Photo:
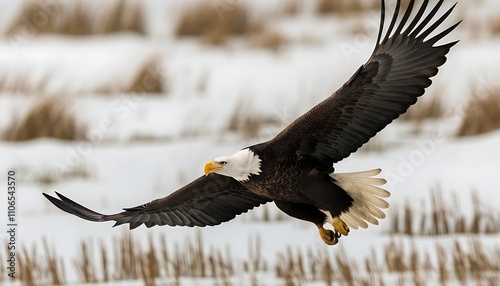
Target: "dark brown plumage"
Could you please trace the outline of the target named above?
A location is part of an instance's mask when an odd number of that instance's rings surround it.
[[[374,223],[385,216],[380,209],[388,206],[384,199],[390,194],[377,186],[383,184],[384,179],[374,178],[381,170],[350,174],[335,174],[333,165],[353,153],[377,133],[408,109],[431,83],[430,78],[437,74],[439,66],[445,63],[447,53],[458,41],[435,46],[437,42],[457,27],[459,23],[453,25],[435,36],[429,37],[453,11],[454,6],[432,23],[432,18],[436,15],[443,2],[439,0],[427,15],[423,17],[429,1],[424,1],[411,21],[410,17],[415,1],[410,1],[407,9],[397,25],[401,0],[397,1],[395,12],[387,30],[384,35],[385,4],[383,0],[380,28],[375,49],[367,63],[360,67],[350,79],[339,90],[296,120],[270,141],[249,147],[231,156],[222,157],[208,163],[205,168],[207,176],[203,176],[168,196],[112,215],[103,215],[88,209],[59,194],[59,198],[44,194],[54,205],[67,212],[91,221],[116,221],[115,225],[128,223],[132,229],[144,224],[148,227],[156,225],[200,226],[217,225],[266,202],[274,201],[281,210],[294,217],[312,222],[317,225],[322,239],[329,244],[335,244],[340,234],[347,235],[349,228],[366,227],[366,222]],[[327,221],[333,224],[335,233],[322,228]]]
[[[259,196],[249,191],[238,182],[230,177],[215,176],[203,176],[166,197],[154,200],[143,205],[131,208],[125,208],[123,212],[111,215],[105,215],[95,212],[84,207],[56,192],[58,199],[44,193],[44,196],[61,209],[84,219],[97,222],[110,221],[116,221],[115,226],[126,223],[130,223],[130,230],[144,224],[148,227],[156,225],[185,226],[213,226],[231,220],[236,216],[271,200]]]

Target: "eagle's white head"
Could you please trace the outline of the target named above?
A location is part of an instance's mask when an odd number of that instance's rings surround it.
[[[206,164],[204,169],[205,175],[207,175],[212,172],[222,175],[231,177],[239,181],[245,181],[249,179],[251,175],[256,175],[260,174],[261,170],[261,158],[251,150],[247,148],[237,152],[232,155],[228,156],[221,156]]]

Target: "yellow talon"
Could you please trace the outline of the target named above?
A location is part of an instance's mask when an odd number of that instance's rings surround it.
[[[338,243],[338,234],[335,233],[331,230],[329,230],[322,227],[324,226],[318,225],[318,230],[321,238],[326,244],[330,245],[334,245]]]
[[[337,216],[338,217],[334,217],[332,223],[333,226],[335,231],[345,236],[347,236],[349,232],[349,227]]]

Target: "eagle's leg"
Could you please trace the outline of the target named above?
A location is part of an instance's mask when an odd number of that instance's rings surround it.
[[[340,219],[341,213],[346,212],[353,204],[353,198],[341,187],[332,179],[331,175],[327,174],[320,170],[314,169],[309,172],[307,179],[307,185],[299,190],[317,205],[322,207],[323,212],[328,215],[328,223],[331,223],[337,238],[342,235],[347,236],[349,232],[347,224]]]
[[[349,232],[349,228],[345,222],[341,220],[338,216],[334,217],[333,216],[332,224],[335,231],[345,236],[347,236]]]
[[[326,229],[320,224],[317,225],[319,233],[319,234],[321,238],[326,244],[330,245],[334,245],[338,243],[338,241],[339,235],[335,232],[331,231],[333,230]]]
[[[277,207],[284,212],[289,215],[296,218],[314,223],[317,227],[321,238],[326,244],[330,245],[334,245],[338,243],[338,239],[340,235],[336,232],[324,228],[323,225],[327,219],[326,215],[322,212],[314,205],[284,201],[274,200]]]

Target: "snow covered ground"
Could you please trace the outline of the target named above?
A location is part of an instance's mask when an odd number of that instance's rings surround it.
[[[5,190],[7,170],[16,170],[20,179],[17,194],[18,247],[42,246],[42,238],[46,238],[64,260],[67,281],[75,283],[79,279],[72,264],[82,240],[100,240],[107,244],[124,233],[125,227],[111,228],[111,223],[95,224],[63,213],[48,202],[40,193],[57,191],[97,211],[111,213],[164,196],[199,176],[206,161],[270,138],[298,116],[340,87],[371,54],[376,36],[373,32],[353,35],[349,26],[378,19],[375,12],[349,17],[320,17],[307,11],[296,16],[281,16],[267,22],[290,39],[278,52],[249,47],[239,39],[233,40],[225,47],[206,46],[193,39],[176,39],[172,33],[176,13],[184,1],[147,1],[149,37],[124,33],[107,36],[71,37],[56,35],[33,36],[15,44],[10,37],[0,38],[0,83],[7,87],[23,77],[28,87],[44,82],[43,90],[26,93],[0,91],[0,133],[25,113],[36,98],[53,94],[61,94],[71,99],[76,116],[87,128],[90,141],[70,142],[46,138],[22,142],[0,141],[0,184]],[[460,2],[454,19],[464,18],[465,22],[447,40],[460,39],[424,97],[439,96],[447,108],[445,118],[425,121],[421,133],[413,135],[414,123],[396,122],[374,138],[382,150],[375,152],[361,151],[336,165],[337,171],[346,172],[382,168],[382,177],[388,179],[387,189],[393,194],[389,200],[394,207],[410,202],[415,212],[423,211],[422,202],[428,202],[431,187],[439,185],[445,199],[458,195],[461,210],[471,220],[473,212],[470,195],[473,190],[496,218],[499,214],[500,131],[468,138],[457,138],[453,135],[462,117],[463,108],[473,92],[500,87],[500,34],[491,35],[486,31],[487,19],[500,16],[500,5],[497,1]],[[380,225],[353,231],[336,246],[328,247],[319,239],[315,226],[292,219],[268,222],[261,222],[262,210],[258,209],[219,226],[200,229],[206,249],[229,247],[236,261],[247,259],[249,240],[257,234],[261,239],[261,253],[271,265],[289,248],[322,250],[334,256],[343,251],[358,263],[392,239],[389,233],[391,217],[382,221]],[[99,93],[104,87],[114,87],[119,90],[130,82],[141,65],[150,58],[158,59],[156,70],[168,88],[160,94]],[[272,119],[272,124],[263,126],[256,138],[248,139],[227,129],[235,109],[242,102],[259,117]],[[135,239],[146,245],[149,236],[165,235],[170,246],[182,243],[196,231],[191,228],[141,227],[131,232]],[[416,237],[411,240],[424,250],[436,241],[446,244],[456,240],[467,240],[458,235],[436,237]],[[476,236],[488,252],[500,248],[500,233]],[[275,13],[285,1],[254,1],[253,10]],[[1,1],[0,25],[15,17],[16,5],[9,1]],[[279,285],[285,282],[275,278],[272,270],[261,274],[259,281]],[[84,172],[84,176],[73,178],[56,175],[75,168]],[[185,278],[183,284],[212,285],[210,280]],[[1,224],[6,226],[7,203],[0,205]],[[56,173],[54,183],[42,184],[39,177]],[[250,285],[242,273],[234,284]],[[278,212],[272,203],[267,206],[273,216]],[[0,240],[7,241],[8,234],[1,231]],[[398,236],[404,242],[410,238]]]

